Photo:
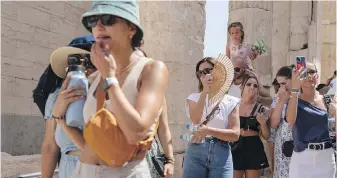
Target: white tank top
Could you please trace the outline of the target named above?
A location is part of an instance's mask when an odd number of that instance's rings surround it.
[[[132,60],[138,60],[126,78],[123,85],[121,87],[122,90],[127,99],[130,103],[132,105],[135,107],[138,93],[138,87],[137,89],[138,80],[144,67],[151,59],[145,57],[142,52],[138,51],[134,51],[131,56]],[[97,102],[96,98],[94,94],[98,85],[100,81],[101,76],[100,73],[97,73],[93,82],[89,88],[87,95],[87,98],[85,103],[84,106],[83,114],[85,123],[87,123],[95,114],[97,110]],[[104,104],[104,107],[113,113],[115,111],[112,107],[111,102],[110,100],[106,100]],[[148,133],[149,137],[153,131],[154,131],[156,123],[158,120],[160,113],[161,115],[161,110],[160,110],[157,117],[156,118],[154,123],[151,127]],[[91,74],[94,75],[96,74]]]

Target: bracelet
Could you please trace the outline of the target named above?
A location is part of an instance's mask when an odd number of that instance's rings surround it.
[[[165,160],[164,162],[164,166],[166,164],[170,164],[174,165],[174,161],[172,160]]]
[[[64,119],[65,117],[66,116],[55,117],[53,114],[52,117],[54,119]]]

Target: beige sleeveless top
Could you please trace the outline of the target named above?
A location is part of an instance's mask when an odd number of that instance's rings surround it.
[[[148,62],[152,60],[153,59],[147,58],[145,57],[141,51],[137,50],[132,53],[131,58],[134,58],[130,61],[137,60],[138,60],[126,78],[123,85],[121,87],[122,90],[127,99],[130,103],[132,105],[135,107],[138,93],[138,87],[137,89],[138,80],[142,72],[144,67]],[[85,123],[87,123],[95,114],[97,110],[97,102],[96,98],[94,94],[98,85],[100,81],[101,76],[99,72],[91,74],[91,76],[95,78],[94,79],[90,87],[89,88],[86,101],[84,105],[83,114]],[[153,132],[155,128],[156,123],[158,120],[159,116],[161,113],[161,108],[157,116],[154,123],[151,127],[148,133],[149,137]],[[115,111],[112,107],[111,102],[110,100],[106,100],[104,106],[107,109],[113,113]]]

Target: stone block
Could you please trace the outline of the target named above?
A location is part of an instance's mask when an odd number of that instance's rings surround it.
[[[273,78],[280,67],[287,65],[287,56],[289,48],[290,28],[290,10],[291,2],[289,1],[274,1],[273,4],[273,9],[272,30],[272,41],[271,52],[272,50],[271,57],[271,68],[272,76]]]
[[[34,8],[25,6],[25,5],[19,3],[18,6],[18,22],[32,25],[33,26],[44,29],[49,30],[50,26],[50,23],[53,21],[50,14]],[[28,14],[30,15],[27,15]]]
[[[308,32],[309,25],[310,23],[310,19],[307,17],[291,17],[290,30],[292,35],[300,34],[304,34]]]
[[[306,17],[310,18],[311,12],[311,6],[312,2],[310,1],[291,1],[291,16],[292,18],[301,17]]]
[[[15,79],[14,77],[9,77],[2,75],[1,76],[1,96],[15,96],[16,92],[16,88]]]
[[[44,128],[45,122],[41,116],[18,115],[6,114],[2,113],[1,133],[2,137],[1,142],[1,147],[2,151],[6,152],[14,156],[17,155],[24,155],[36,154],[40,153],[41,143],[42,145],[42,140],[44,136]]]
[[[18,12],[18,3],[13,1],[1,1],[1,16],[2,20],[5,19],[17,20]],[[3,22],[2,23],[3,25]]]
[[[268,11],[271,11],[272,9],[272,2],[264,1],[234,1],[230,0],[229,3],[229,9],[230,11],[233,10],[247,8],[253,8],[260,9]]]
[[[16,59],[7,57],[2,57],[1,63],[2,73],[3,76],[21,78],[19,79],[24,79],[32,81],[37,81],[42,73],[46,65],[43,65],[29,61],[20,59]]]
[[[89,9],[85,9],[85,10],[81,8],[75,7],[75,9],[73,4],[64,3],[64,15],[65,19],[69,20],[69,21],[74,23],[76,24],[80,24],[81,22],[81,16]]]
[[[321,41],[322,43],[331,44],[336,44],[336,24],[331,24],[327,25],[322,25],[321,28],[321,33],[322,37]]]
[[[321,44],[321,69],[322,69],[321,73],[321,77],[325,82],[328,77],[331,77],[331,75],[336,69],[336,45],[334,44]]]
[[[289,49],[293,51],[301,50],[302,49],[304,44],[308,44],[308,38],[307,34],[293,34],[295,35],[290,35],[290,40]]]
[[[31,115],[31,107],[33,103],[31,102],[33,101],[32,98],[24,97],[6,96],[2,96],[3,100],[2,113],[11,114],[18,114],[27,115]]]
[[[33,90],[36,86],[38,81],[30,80],[25,79],[15,78],[15,85],[14,83],[15,89],[15,97],[20,97],[31,98],[32,96],[32,92]]]
[[[92,2],[90,1],[64,1],[65,4],[69,4],[70,5],[74,8],[77,8],[86,12],[87,11],[91,8],[92,4]]]
[[[335,1],[320,1],[320,2],[322,5],[322,12],[321,10],[322,16],[322,20],[327,20],[334,21],[336,24],[336,5]]]
[[[70,42],[73,39],[53,32],[42,29],[37,28],[36,30],[35,28],[35,34],[33,37],[34,42],[33,43],[40,46],[44,46],[49,48],[52,49],[56,49],[62,46],[67,46]]]
[[[1,57],[12,57],[16,56],[17,50],[17,40],[15,40],[2,36],[1,41]]]
[[[5,18],[2,18],[2,22],[1,24],[2,28],[1,33],[2,37],[5,37],[12,40],[22,41],[27,42],[31,42],[33,41],[33,37],[35,33],[35,27],[26,24],[20,23],[18,21]]]
[[[54,23],[50,23],[50,31],[58,34],[68,38],[71,39],[75,37],[75,32],[76,24],[63,18],[62,18],[55,16],[51,16],[51,22],[53,22]]]
[[[18,3],[25,6],[30,7],[43,12],[47,13],[51,15],[55,15],[60,17],[63,18],[65,17],[65,2],[63,1],[19,1]]]
[[[10,154],[14,153],[12,152],[13,148],[14,138],[18,131],[19,127],[21,124],[21,120],[15,119],[15,118],[14,114],[6,114],[2,113],[1,116],[1,148],[2,152],[6,152]],[[2,108],[4,107],[4,103],[3,101]]]
[[[48,64],[49,63],[49,59],[51,54],[54,49],[45,47],[45,46],[36,45],[32,43],[20,42],[19,40],[17,43],[17,53],[15,57],[17,59],[21,59],[44,65]]]

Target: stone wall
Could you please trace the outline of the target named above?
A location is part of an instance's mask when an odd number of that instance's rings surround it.
[[[1,97],[2,101],[1,114],[2,117],[1,122],[1,147],[2,151],[13,155],[32,154],[40,153],[40,147],[44,133],[44,122],[39,111],[32,98],[32,91],[36,86],[39,78],[49,62],[49,57],[52,51],[58,47],[68,44],[72,38],[86,34],[86,33],[80,22],[80,16],[91,5],[90,2],[35,2],[13,1],[3,1],[1,4],[1,37],[2,42],[1,55]]]
[[[333,73],[336,69],[336,2],[332,1],[320,1],[321,5],[321,11],[319,11],[320,15],[320,20],[319,24],[320,30],[318,34],[320,39],[319,42],[321,65],[321,82],[325,82],[327,78],[331,77]]]

